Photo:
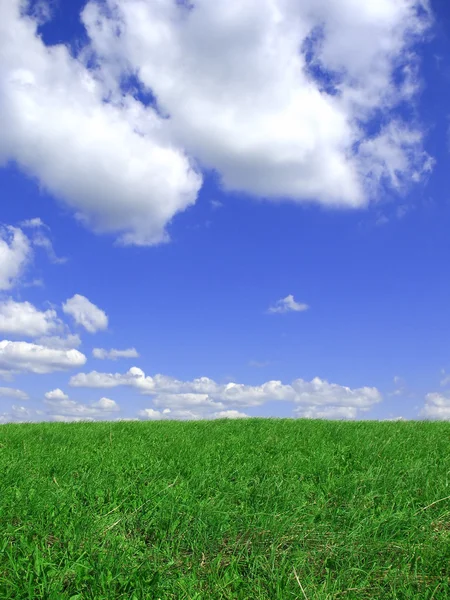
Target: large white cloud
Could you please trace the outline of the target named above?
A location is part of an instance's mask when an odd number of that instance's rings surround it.
[[[76,294],[72,298],[68,299],[63,305],[63,312],[72,316],[76,323],[85,328],[88,332],[93,333],[98,331],[107,329],[108,325],[108,318],[105,312],[91,302],[84,296]]]
[[[3,374],[7,373],[30,372],[41,374],[50,373],[55,371],[64,370],[80,367],[85,364],[86,360],[85,355],[75,349],[65,350],[51,348],[36,344],[19,341],[14,341],[2,340],[0,343],[0,370]]]
[[[418,180],[432,164],[421,148],[422,132],[400,121],[394,108],[414,97],[417,75],[413,43],[422,36],[427,24],[427,0],[381,0],[361,3],[352,0],[198,0],[194,3],[138,0],[107,0],[103,3],[88,2],[82,14],[91,44],[75,59],[63,45],[46,48],[36,32],[36,21],[22,13],[23,1],[11,0],[0,4],[0,161],[14,160],[74,209],[76,216],[97,231],[117,232],[124,244],[151,244],[167,239],[165,228],[174,215],[194,203],[202,182],[186,154],[219,171],[226,187],[265,197],[318,202],[328,205],[363,206],[383,180],[398,188],[405,180]],[[146,106],[120,86],[132,74],[155,96],[159,110]],[[384,124],[377,132],[376,122]]]
[[[199,0],[192,4],[185,2],[148,2],[144,0],[108,0],[103,4],[88,2],[83,14],[83,19],[104,71],[109,78],[117,78],[119,71],[132,70],[156,97],[161,110],[170,117],[168,124],[175,138],[206,164],[220,172],[227,187],[265,196],[319,201],[325,204],[362,205],[367,199],[367,184],[385,178],[397,187],[400,175],[419,177],[420,168],[428,163],[420,153],[420,133],[391,116],[390,109],[402,101],[410,101],[416,87],[415,62],[410,45],[423,34],[427,21],[427,2],[420,0],[383,0],[361,3],[349,0]],[[377,111],[381,110],[384,125],[377,135],[369,136],[364,130]],[[395,83],[394,71],[402,70],[402,82]]]
[[[246,407],[257,407],[272,401],[292,402],[298,416],[311,416],[335,418],[354,418],[381,401],[382,397],[379,391],[372,387],[352,388],[328,382],[317,377],[309,382],[302,379],[296,379],[290,384],[284,384],[279,381],[269,381],[258,386],[253,386],[236,383],[219,384],[211,379],[204,377],[188,381],[182,381],[162,375],[148,376],[139,368],[134,367],[125,373],[100,373],[95,371],[74,375],[70,380],[71,387],[108,388],[127,386],[135,389],[144,395],[153,395],[154,408],[148,409],[163,414],[164,410],[171,411],[189,411],[198,418],[209,417],[214,414],[221,414],[227,410],[235,410]],[[157,414],[151,411],[146,418],[157,418]]]
[[[54,331],[62,328],[62,324],[57,315],[56,310],[50,309],[42,312],[29,302],[16,302],[10,298],[0,302],[0,332],[7,335],[22,335],[30,337],[44,336]]]
[[[8,290],[12,288],[23,273],[24,269],[30,260],[32,255],[32,249],[28,238],[20,228],[9,226],[0,226],[0,290]],[[1,146],[1,135],[0,137],[0,148]]]
[[[108,92],[99,82],[95,72],[90,73],[79,61],[73,59],[65,46],[46,47],[36,33],[37,23],[27,16],[20,16],[24,3],[20,0],[11,0],[0,4],[0,127],[2,134],[0,141],[0,160],[15,159],[23,169],[37,176],[48,189],[71,206],[79,218],[98,231],[122,232],[123,243],[149,244],[165,239],[164,227],[174,215],[194,202],[201,182],[185,155],[167,136],[163,121],[152,108],[147,108],[129,96],[107,100]]]

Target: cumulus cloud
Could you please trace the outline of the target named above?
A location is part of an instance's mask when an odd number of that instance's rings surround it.
[[[62,328],[62,324],[57,315],[55,310],[51,309],[44,311],[39,310],[29,302],[16,302],[10,298],[0,302],[0,332],[9,335],[23,335],[29,337],[43,336],[51,332]]]
[[[396,108],[413,100],[418,87],[417,66],[414,44],[422,39],[430,21],[427,0],[383,0],[355,5],[354,0],[228,0],[185,2],[159,2],[115,0],[88,1],[81,16],[90,42],[75,58],[63,44],[46,48],[36,30],[41,18],[24,14],[22,0],[9,0],[0,6],[0,125],[2,132],[0,160],[13,160],[73,209],[78,218],[96,231],[117,233],[124,244],[151,244],[167,240],[166,226],[175,215],[195,202],[202,180],[188,155],[220,173],[225,187],[276,200],[315,201],[325,205],[363,206],[385,183],[397,189],[407,181],[417,181],[431,169],[432,162],[422,149],[421,129],[398,120]],[[155,102],[139,102],[138,88]]]
[[[415,59],[411,46],[423,33],[428,23],[426,3],[419,0],[386,0],[376,3],[366,3],[356,11],[353,0],[306,0],[300,3],[282,0],[219,0],[213,3],[201,0],[192,5],[185,3],[151,3],[141,0],[130,2],[107,0],[104,5],[89,1],[83,13],[83,20],[100,63],[110,79],[117,79],[119,73],[131,68],[157,99],[160,110],[170,118],[167,124],[177,139],[205,164],[221,173],[226,188],[242,190],[260,196],[355,206],[364,204],[368,194],[366,186],[384,179],[397,188],[400,178],[415,176],[429,163],[420,148],[420,132],[394,119],[389,110],[404,101],[411,101],[416,90]],[[382,111],[384,126],[375,135],[369,134],[366,126],[372,122],[376,111]],[[396,69],[403,75],[396,84],[393,74]]]
[[[60,401],[69,400],[69,396],[63,392],[60,388],[57,388],[53,390],[46,393],[45,394],[45,398],[50,401]]]
[[[68,395],[59,388],[46,393],[44,402],[49,408],[49,413],[53,420],[68,420],[66,418],[84,420],[87,418],[91,419],[108,416],[110,414],[119,411],[120,407],[115,401],[105,397],[89,405],[80,403],[70,399]]]
[[[80,373],[71,377],[70,382],[71,387],[110,388],[125,386],[136,389],[140,394],[153,396],[154,410],[158,408],[162,415],[166,409],[173,419],[174,412],[186,411],[197,418],[211,418],[215,414],[223,414],[227,411],[233,411],[246,407],[256,407],[272,401],[292,402],[297,416],[310,416],[314,414],[323,418],[354,418],[382,400],[380,392],[374,387],[352,388],[328,382],[317,377],[309,382],[302,379],[296,379],[290,384],[284,384],[280,381],[268,381],[257,387],[233,382],[220,384],[209,378],[203,377],[189,381],[182,381],[162,375],[148,376],[139,368],[134,367],[125,373],[101,373],[94,371],[87,373]],[[151,412],[152,418],[156,418],[156,413]]]
[[[269,307],[268,312],[273,314],[275,313],[302,312],[308,310],[309,308],[308,304],[300,303],[296,302],[293,295],[291,294],[277,301],[273,306]]]
[[[15,285],[23,273],[32,256],[32,249],[29,241],[26,235],[18,228],[10,226],[0,226],[0,290],[9,290]]]
[[[37,21],[22,13],[23,1],[12,0],[0,6],[0,67],[1,97],[0,106],[2,141],[0,147],[0,161],[15,160],[22,168],[36,176],[47,189],[71,207],[79,219],[95,230],[101,232],[119,232],[123,243],[146,244],[156,243],[166,239],[165,227],[176,213],[185,209],[194,202],[202,180],[180,147],[170,138],[164,121],[153,108],[144,106],[131,95],[111,95],[106,81],[100,83],[99,72],[89,71],[80,60],[74,59],[64,45],[46,48],[37,32]]]
[[[160,411],[149,408],[147,409],[143,409],[138,412],[138,416],[142,418],[142,419],[155,420],[162,420],[164,417],[163,413]]]
[[[450,396],[438,393],[428,393],[425,399],[425,403],[420,415],[427,419],[446,420],[450,420]]]
[[[75,349],[65,350],[50,348],[40,345],[21,341],[14,341],[2,340],[0,343],[0,369],[3,375],[8,373],[31,372],[39,374],[43,374],[80,367],[85,364],[86,360],[85,355]]]
[[[138,358],[139,354],[135,348],[131,348],[122,350],[112,349],[108,350],[100,348],[95,348],[92,350],[92,354],[95,358],[103,360],[107,359],[112,360],[116,360],[120,358]]]
[[[76,293],[75,295],[64,303],[62,307],[65,314],[71,315],[77,324],[85,328],[88,332],[93,333],[98,331],[107,329],[108,325],[108,318],[105,312],[87,299],[86,297]]]
[[[12,398],[18,400],[28,400],[29,398],[28,394],[21,390],[7,387],[0,387],[0,397]]]

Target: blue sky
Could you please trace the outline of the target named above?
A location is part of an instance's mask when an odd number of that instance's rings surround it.
[[[0,188],[2,196],[0,262],[0,421],[141,418],[146,419],[272,416],[342,418],[450,418],[449,282],[450,228],[450,6],[444,1],[382,0],[354,11],[353,0],[197,2],[191,9],[180,3],[133,0],[34,2],[21,9],[19,0],[0,7]],[[136,350],[126,357],[96,359],[92,349]]]

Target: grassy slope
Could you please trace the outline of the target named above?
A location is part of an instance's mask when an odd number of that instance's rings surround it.
[[[0,427],[0,599],[89,599],[96,600],[156,598],[205,599],[371,598],[375,599],[410,598],[430,599],[450,598],[450,499],[426,507],[450,494],[450,423],[359,423],[256,419],[244,421],[193,422],[42,424],[5,425]]]

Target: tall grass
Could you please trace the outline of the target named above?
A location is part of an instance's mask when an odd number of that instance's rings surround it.
[[[137,599],[351,599],[450,599],[450,423],[407,422],[335,422],[300,420],[257,419],[238,421],[193,422],[41,424],[2,425],[0,429],[0,599],[92,600]]]

